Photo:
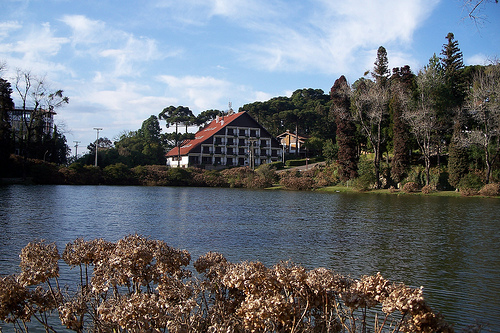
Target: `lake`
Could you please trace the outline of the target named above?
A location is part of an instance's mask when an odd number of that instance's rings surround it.
[[[486,198],[438,197],[399,195],[304,192],[208,188],[112,186],[34,186],[10,185],[0,187],[0,275],[18,272],[20,250],[29,242],[38,239],[56,242],[61,254],[66,244],[81,236],[87,240],[100,237],[113,241],[134,233],[165,241],[171,246],[190,251],[193,261],[208,251],[222,252],[229,261],[260,261],[269,266],[284,260],[291,260],[308,268],[325,267],[342,274],[358,277],[379,272],[386,278],[415,287],[424,286],[424,295],[433,309],[444,314],[448,322],[455,323],[457,330],[477,321],[490,324],[489,329],[496,330],[500,325],[500,200]]]

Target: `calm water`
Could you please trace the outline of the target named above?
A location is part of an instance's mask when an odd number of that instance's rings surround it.
[[[9,274],[17,271],[19,251],[30,241],[41,238],[56,242],[61,253],[66,243],[82,237],[88,240],[99,237],[115,241],[129,234],[136,233],[167,241],[170,246],[189,250],[193,259],[209,251],[221,251],[230,261],[257,260],[269,265],[289,259],[308,268],[323,266],[353,277],[380,272],[387,278],[417,287],[424,286],[424,294],[434,309],[442,312],[448,321],[461,328],[478,320],[489,323],[489,328],[497,332],[500,322],[500,200],[483,198],[452,198],[359,194],[293,192],[281,191],[256,191],[233,189],[151,187],[80,186],[29,186],[14,185],[0,187],[0,274]]]

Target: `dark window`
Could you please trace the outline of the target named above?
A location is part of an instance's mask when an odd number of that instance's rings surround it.
[[[256,135],[256,130],[250,130],[250,135],[251,137],[255,137]]]
[[[240,137],[241,136],[245,136],[245,131],[246,133],[245,129],[240,129],[239,132]]]
[[[234,145],[234,141],[233,138],[228,138],[227,143],[229,145]]]
[[[241,146],[245,146],[245,139],[239,139],[239,141],[238,145]]]
[[[233,135],[234,133],[233,129],[232,128],[228,128],[227,131],[227,135]]]
[[[233,148],[227,148],[227,153],[228,155],[232,155],[233,153]]]
[[[203,147],[203,153],[206,154],[210,153],[210,151],[209,147]]]
[[[244,155],[245,153],[245,148],[239,148],[239,150],[238,154],[240,155]]]

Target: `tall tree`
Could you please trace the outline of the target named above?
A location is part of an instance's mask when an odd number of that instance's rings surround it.
[[[407,125],[403,119],[403,111],[408,108],[411,101],[411,97],[414,87],[415,76],[408,65],[401,68],[394,68],[390,81],[391,91],[390,111],[392,118],[392,131],[393,157],[391,161],[391,177],[395,182],[400,183],[406,175],[406,169],[409,165],[409,140],[408,136],[409,130]]]
[[[467,149],[467,145],[463,145],[463,134],[466,129],[466,113],[464,110],[460,110],[458,114],[455,118],[454,128],[453,133],[449,147],[448,166],[448,175],[449,173],[448,181],[453,187],[458,188],[461,179],[468,174],[469,170],[468,162],[469,156]]]
[[[426,185],[430,183],[431,154],[434,152],[436,145],[436,134],[441,127],[438,115],[438,103],[440,87],[443,85],[442,71],[437,57],[434,55],[430,60],[428,65],[418,73],[416,82],[418,95],[415,102],[414,107],[406,109],[403,113],[403,117],[410,127],[411,132],[416,140],[424,160],[426,172]]]
[[[382,153],[383,144],[387,138],[384,135],[384,127],[388,118],[388,110],[389,92],[387,87],[372,81],[363,79],[356,84],[354,94],[354,108],[355,118],[360,125],[362,131],[365,135],[374,153],[373,165],[376,178],[376,188],[380,188],[380,164]]]
[[[380,46],[377,51],[377,55],[376,60],[374,64],[374,68],[372,72],[372,76],[379,85],[384,86],[386,85],[390,72],[388,65],[388,58],[386,49],[382,46]]]
[[[223,116],[224,112],[219,110],[213,109],[209,109],[211,110],[207,110],[203,111],[196,117],[195,124],[201,127],[205,126],[210,122],[216,119],[218,115],[219,116]]]
[[[0,165],[0,173],[4,172],[3,168],[6,168],[8,159],[11,152],[12,145],[11,132],[11,128],[10,124],[9,113],[14,107],[14,103],[11,97],[12,92],[11,84],[6,80],[0,77]],[[0,75],[5,65],[0,62]]]
[[[355,136],[356,128],[350,110],[351,101],[350,100],[351,90],[346,79],[343,75],[338,79],[337,79],[331,89],[330,94],[332,102],[331,107],[331,112],[335,115],[336,129],[336,137],[338,148],[338,153],[337,155],[339,167],[339,176],[342,181],[346,181],[357,177],[358,161],[358,156],[356,150],[356,145]]]
[[[462,107],[466,96],[466,88],[467,86],[464,73],[463,55],[459,47],[458,41],[454,39],[454,34],[450,32],[446,37],[447,42],[443,46],[440,59],[444,77],[444,86],[441,94],[442,98],[437,106],[437,115],[440,127],[437,130],[436,134],[439,138],[437,148],[438,165],[440,156],[441,148],[443,142],[447,144],[450,142],[453,130],[454,119],[458,113],[458,109]]]
[[[486,183],[490,182],[490,178],[493,164],[500,154],[500,62],[494,65],[488,66],[484,71],[480,71],[474,75],[473,83],[465,108],[469,115],[473,120],[473,127],[464,133],[467,145],[475,145],[479,147],[483,150],[486,167]]]
[[[150,117],[143,122],[140,131],[140,133],[144,139],[148,142],[155,143],[159,143],[160,141],[161,128],[159,122],[158,118],[154,115],[151,115]]]
[[[69,98],[63,95],[63,90],[51,91],[44,77],[34,75],[29,71],[19,69],[16,71],[15,88],[21,101],[21,117],[22,125],[16,134],[16,138],[20,145],[21,154],[25,157],[42,157],[36,154],[40,153],[40,146],[46,134],[53,131],[49,128],[51,125],[47,123],[51,113],[69,102]]]

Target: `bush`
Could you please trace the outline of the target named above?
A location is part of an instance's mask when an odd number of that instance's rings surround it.
[[[175,186],[188,186],[191,178],[191,173],[187,170],[186,169],[177,167],[178,168],[172,168],[168,169],[167,173],[168,181],[168,185]]]
[[[479,191],[479,194],[483,196],[499,196],[500,194],[500,184],[498,183],[492,183],[484,185]]]
[[[484,184],[481,178],[478,174],[471,172],[464,176],[460,181],[458,187],[461,192],[465,190],[469,190],[469,192],[473,191],[478,192],[484,185]]]
[[[430,185],[426,185],[422,188],[421,192],[425,194],[428,194],[434,191],[433,187]]]
[[[146,166],[138,166],[132,169],[134,173],[136,178],[141,185],[152,186],[164,186],[169,185],[168,168],[164,165],[148,165]]]
[[[198,274],[195,279],[190,268],[191,256],[188,251],[172,248],[162,241],[149,239],[138,235],[129,235],[114,243],[99,239],[88,241],[81,239],[68,243],[60,256],[55,243],[48,244],[42,241],[30,243],[21,251],[21,274],[0,277],[0,320],[26,330],[34,316],[46,331],[55,331],[55,319],[49,323],[47,314],[57,312],[62,326],[77,332],[95,331],[122,332],[337,332],[382,331],[387,321],[389,330],[397,326],[401,332],[453,332],[453,328],[425,302],[422,288],[414,288],[387,280],[380,273],[356,279],[338,274],[326,268],[308,269],[290,262],[281,262],[269,268],[259,262],[230,263],[221,253],[209,252],[199,257],[192,265]],[[81,278],[71,281],[77,285],[63,287],[57,283],[61,258],[68,266],[80,268]],[[68,294],[65,290],[74,290],[76,294]],[[86,268],[93,265],[92,271]]]
[[[358,163],[358,176],[353,182],[353,187],[360,191],[366,191],[374,188],[376,184],[376,178],[372,161],[365,159],[361,159]]]
[[[310,190],[316,188],[316,185],[312,177],[307,176],[302,174],[298,172],[287,171],[280,174],[281,179],[280,180],[280,185],[286,189],[293,190]]]
[[[419,190],[419,184],[418,184],[415,182],[407,182],[403,187],[403,192],[407,193],[411,193],[416,192]]]
[[[127,185],[136,184],[137,182],[132,171],[123,163],[115,163],[117,164],[112,164],[105,167],[103,171],[105,183],[111,185]]]

